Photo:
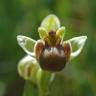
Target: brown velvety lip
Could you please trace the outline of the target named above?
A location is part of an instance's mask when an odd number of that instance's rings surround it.
[[[40,56],[39,61],[40,65],[42,69],[54,72],[57,71],[61,71],[65,66],[66,62],[66,58],[63,47],[61,48],[62,47],[58,48],[59,47],[55,48],[57,47],[52,47],[50,48],[45,48]]]

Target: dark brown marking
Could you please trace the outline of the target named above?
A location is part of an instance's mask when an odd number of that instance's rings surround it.
[[[56,32],[52,30],[49,32],[49,36],[54,37],[56,36]]]

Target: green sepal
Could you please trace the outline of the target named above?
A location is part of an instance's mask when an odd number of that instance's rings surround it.
[[[70,54],[70,59],[72,59],[78,56],[81,52],[85,44],[87,37],[88,36],[78,36],[80,37],[75,37],[71,39],[68,40],[68,42],[70,42],[72,49],[71,56]]]
[[[36,42],[36,41],[28,37],[20,35],[18,35],[17,38],[18,43],[23,50],[28,54],[32,56],[34,56],[33,50],[34,52],[34,46]]]
[[[44,27],[47,31],[48,32],[52,31],[50,30],[56,31],[60,26],[60,22],[57,16],[52,14],[50,15],[49,15],[46,17],[45,18],[42,22],[41,25],[41,27]]]

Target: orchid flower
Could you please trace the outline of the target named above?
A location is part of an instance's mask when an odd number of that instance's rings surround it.
[[[76,57],[80,54],[82,50],[84,45],[87,38],[87,36],[84,36],[74,37],[70,39],[65,41],[64,39],[65,27],[60,25],[60,21],[59,21],[58,17],[52,14],[52,15],[47,16],[42,22],[39,28],[38,29],[38,33],[40,37],[40,39],[36,41],[36,40],[33,39],[25,36],[19,35],[18,34],[17,39],[18,43],[22,49],[27,53],[27,57],[26,55],[23,59],[22,58],[18,65],[18,71],[20,75],[21,76],[26,80],[32,80],[33,82],[37,82],[38,75],[38,73],[40,77],[40,73],[42,70],[46,72],[46,71],[50,73],[60,72],[61,71],[65,68],[67,63]],[[50,81],[52,79],[51,77]],[[74,49],[75,46],[75,51]]]

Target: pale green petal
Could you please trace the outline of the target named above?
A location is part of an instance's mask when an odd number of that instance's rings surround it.
[[[57,16],[52,14],[50,15],[49,15],[46,17],[45,18],[42,22],[41,25],[43,27],[48,31],[46,32],[52,31],[50,30],[56,31],[60,26],[60,22]]]
[[[87,36],[82,36],[78,37],[75,37],[69,40],[68,40],[71,44],[72,48],[71,59],[72,59],[78,56],[82,50],[85,44],[85,42],[87,38]]]
[[[38,29],[39,35],[41,39],[45,39],[43,38],[47,36],[47,32],[45,28],[43,27],[39,27]]]
[[[28,55],[26,56],[20,60],[20,62],[18,64],[18,71],[19,75],[25,79],[26,80],[30,80],[34,82],[35,84],[36,82],[36,73],[38,72],[39,66],[36,59],[35,58]]]
[[[61,27],[57,30],[56,35],[62,40],[63,40],[65,31],[65,27],[63,26]]]
[[[36,42],[36,41],[28,37],[20,35],[18,35],[17,38],[18,43],[23,50],[28,54],[33,56],[34,55],[33,50],[34,52],[34,46]]]

